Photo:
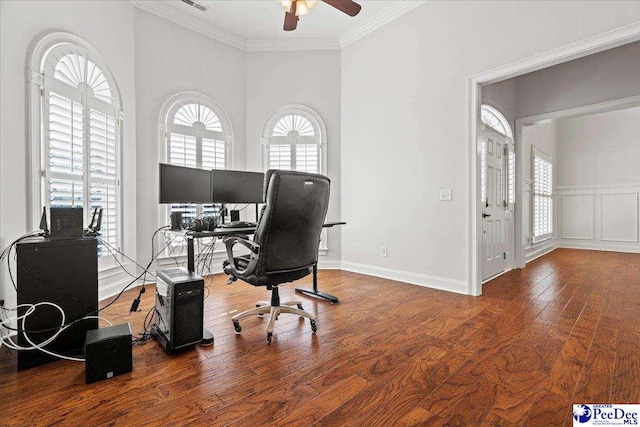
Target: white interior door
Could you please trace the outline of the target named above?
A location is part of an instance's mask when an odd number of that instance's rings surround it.
[[[508,182],[507,177],[507,161],[509,157],[509,150],[508,146],[511,140],[487,126],[483,125],[478,133],[480,138],[481,152],[481,189],[482,205],[480,211],[482,216],[483,234],[483,254],[482,273],[483,281],[500,273],[507,269],[512,252],[509,248],[509,238],[508,227],[512,228],[513,222],[509,210],[507,199]]]

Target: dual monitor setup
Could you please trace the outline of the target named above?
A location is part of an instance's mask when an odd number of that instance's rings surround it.
[[[206,170],[166,164],[160,164],[160,204],[185,204],[192,203],[196,204],[229,203],[263,203],[263,189],[264,173],[226,170]]]

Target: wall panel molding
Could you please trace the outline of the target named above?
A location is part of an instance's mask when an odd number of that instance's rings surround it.
[[[640,253],[640,184],[621,184],[617,185],[598,185],[565,187],[561,186],[556,188],[556,193],[561,201],[558,205],[557,221],[560,232],[558,247],[568,248]],[[585,210],[584,206],[565,204],[566,200],[573,201],[581,199],[584,201],[588,199],[592,201],[593,206],[588,206],[588,210],[593,214],[593,238],[585,232],[587,224],[591,227],[589,220],[584,221]],[[582,216],[584,222],[576,226],[575,221]]]

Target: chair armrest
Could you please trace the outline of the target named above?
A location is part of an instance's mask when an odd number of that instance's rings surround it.
[[[233,273],[236,277],[245,277],[251,275],[255,269],[259,258],[260,250],[260,245],[244,236],[235,235],[227,237],[222,241],[225,245],[230,266]],[[235,244],[239,244],[250,250],[250,259],[246,269],[242,270],[237,266],[233,255],[233,248]]]

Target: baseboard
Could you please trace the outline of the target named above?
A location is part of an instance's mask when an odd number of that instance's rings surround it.
[[[133,278],[127,276],[126,278],[115,282],[104,285],[99,285],[98,290],[98,300],[101,301],[114,296],[118,294],[123,290],[125,286],[132,282]],[[142,286],[142,281],[140,280],[128,287],[127,290],[135,289]]]
[[[558,248],[557,240],[554,239],[549,242],[542,245],[534,250],[530,252],[525,255],[525,264],[526,264],[549,253]]]
[[[394,280],[411,284],[455,293],[468,295],[468,282],[426,275],[419,273],[410,272],[368,265],[342,261],[341,264],[341,269],[347,271]]]
[[[325,260],[319,259],[318,264],[318,269],[321,270],[341,270],[342,268],[342,262],[339,260]]]
[[[628,253],[640,253],[640,246],[636,244],[624,245],[610,244],[599,242],[576,242],[560,241],[557,246],[561,248],[574,249],[579,249],[601,251],[617,252]]]

